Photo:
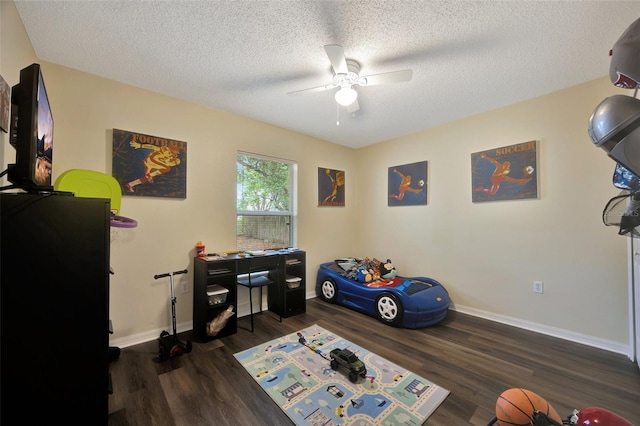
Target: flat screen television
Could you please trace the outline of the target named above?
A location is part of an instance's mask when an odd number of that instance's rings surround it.
[[[20,71],[20,77],[19,84],[13,86],[11,101],[12,105],[11,118],[10,143],[14,146],[16,151],[15,164],[8,164],[8,181],[13,184],[8,188],[19,188],[28,191],[47,191],[52,190],[51,178],[53,158],[53,137],[54,123],[40,66],[34,63]]]

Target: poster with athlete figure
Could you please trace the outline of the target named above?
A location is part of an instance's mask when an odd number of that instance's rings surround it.
[[[423,205],[427,205],[427,161],[412,163],[388,168],[388,206],[402,206]]]
[[[113,128],[113,144],[112,175],[120,184],[123,195],[157,197],[186,198],[187,154],[187,142],[126,131]]]
[[[345,207],[345,171],[318,167],[318,206],[334,206]]]
[[[538,198],[537,165],[537,140],[521,143],[471,154],[472,168],[472,202],[483,202]]]

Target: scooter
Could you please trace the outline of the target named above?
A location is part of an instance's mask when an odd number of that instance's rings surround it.
[[[176,327],[176,313],[175,308],[176,300],[174,285],[174,275],[185,274],[189,271],[185,270],[176,271],[162,274],[154,275],[154,279],[170,277],[171,291],[172,324],[173,326],[173,335],[169,334],[166,330],[163,330],[158,340],[159,344],[159,358],[160,362],[191,352],[192,348],[192,344],[190,340],[183,342],[178,339]]]

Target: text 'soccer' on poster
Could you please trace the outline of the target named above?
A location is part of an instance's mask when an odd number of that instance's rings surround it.
[[[121,130],[113,129],[113,144],[112,175],[120,184],[123,195],[178,198],[186,198],[187,154],[187,142]]]
[[[499,201],[538,198],[537,163],[537,141],[531,141],[471,154],[472,170],[472,202]]]

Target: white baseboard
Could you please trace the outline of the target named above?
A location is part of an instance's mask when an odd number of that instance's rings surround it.
[[[123,337],[120,338],[110,339],[109,344],[111,346],[116,346],[122,348],[132,346],[154,340],[159,338],[161,332],[165,330],[172,334],[171,325],[168,328],[152,330],[145,332]],[[176,328],[178,333],[193,330],[193,325],[192,321],[177,324]]]
[[[630,347],[621,343],[591,336],[541,324],[481,310],[462,305],[457,305],[451,310],[512,326],[574,342],[628,356],[630,355]]]
[[[172,333],[171,325],[168,325],[167,328],[162,329],[158,329],[123,337],[111,339],[109,345],[123,348],[143,343],[157,339],[162,331],[165,330]],[[238,317],[239,318],[250,315],[249,303],[248,299],[239,303],[236,309]],[[189,331],[193,329],[193,321],[188,321],[176,325],[178,333]],[[263,310],[267,310],[266,301],[266,290],[263,296]],[[254,296],[256,303],[258,297]]]
[[[599,338],[554,327],[546,326],[538,323],[526,321],[511,317],[477,309],[462,305],[456,305],[450,309],[466,314],[531,331],[574,342],[616,353],[630,357],[630,347],[621,343]],[[162,331],[162,328],[145,332],[110,340],[110,346],[117,346],[122,348],[131,346],[157,339]],[[178,333],[189,331],[193,329],[193,321],[188,321],[176,325]],[[248,302],[246,302],[246,308],[242,302],[239,307],[239,317],[249,315]],[[307,295],[307,299],[315,297]],[[163,329],[172,332],[169,328]],[[262,309],[266,309],[265,305]]]

